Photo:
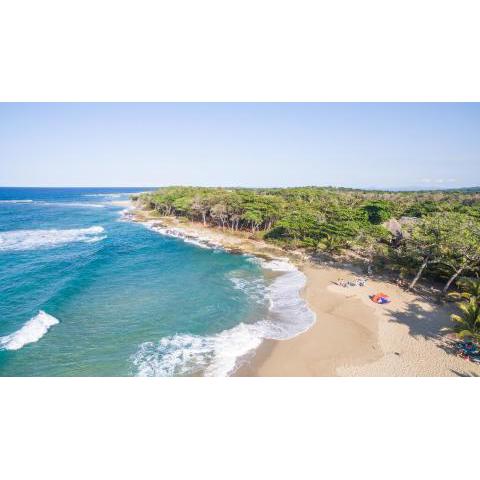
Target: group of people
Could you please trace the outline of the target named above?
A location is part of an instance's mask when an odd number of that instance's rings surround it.
[[[347,281],[341,278],[338,279],[336,283],[338,283],[336,284],[345,288],[352,287],[362,287],[366,285],[367,281],[367,279],[362,277],[358,277],[360,278],[357,278],[352,281],[351,280]]]
[[[352,280],[346,280],[342,278],[337,279],[336,284],[340,286],[345,288],[354,287],[364,287],[367,283],[367,279],[363,277],[359,277]],[[375,303],[380,304],[387,304],[391,302],[389,295],[382,293],[375,294],[369,295],[370,300]]]
[[[456,344],[458,356],[465,359],[476,363],[480,363],[480,352],[478,346],[474,342],[470,341],[461,341]]]
[[[353,280],[345,280],[341,278],[337,279],[336,284],[340,286],[345,288],[354,287],[362,287],[366,285],[367,279],[363,277],[359,277]],[[369,296],[372,302],[379,304],[386,304],[392,302],[388,294],[382,293],[377,293]]]

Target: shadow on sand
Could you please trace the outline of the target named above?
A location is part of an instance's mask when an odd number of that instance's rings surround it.
[[[454,312],[455,306],[437,304],[431,301],[421,299],[421,301],[417,300],[407,304],[403,310],[395,312],[388,312],[389,320],[408,326],[410,335],[416,337],[420,336],[426,339],[434,339],[439,340],[444,338],[444,333],[442,329],[450,325],[450,314]]]
[[[461,372],[451,369],[451,372],[460,377],[479,377],[479,375],[474,372]]]
[[[451,335],[448,335],[446,329],[452,325],[450,318],[451,314],[457,311],[455,304],[437,302],[431,299],[419,299],[407,304],[403,310],[395,312],[388,312],[388,316],[390,321],[406,325],[409,329],[409,335],[415,338],[423,338],[427,340],[434,340],[437,347],[443,350],[449,355],[458,356],[458,339]],[[450,370],[454,375],[462,377],[478,377],[479,375],[472,370],[468,368],[471,364],[467,359],[462,359],[465,365],[464,369],[457,370],[450,368]]]
[[[450,355],[457,356],[458,352],[457,343],[459,342],[445,331],[453,324],[450,319],[451,313],[455,313],[459,310],[454,303],[440,300],[440,290],[437,285],[420,285],[416,288],[414,297],[403,300],[400,309],[395,304],[396,297],[392,296],[392,307],[397,307],[391,310],[388,305],[384,306],[388,321],[393,322],[407,326],[409,335],[416,339],[422,338],[426,340],[433,340],[438,347]],[[365,275],[366,266],[352,262],[341,263],[330,259],[326,256],[318,255],[312,258],[312,262],[319,265],[340,269],[345,269],[347,275],[351,273],[358,275]],[[385,272],[375,272],[372,278],[376,280],[395,284],[403,290],[404,286],[396,282],[396,276]],[[449,369],[454,375],[466,377],[476,377],[480,375],[468,369],[469,362],[465,361],[465,371]]]

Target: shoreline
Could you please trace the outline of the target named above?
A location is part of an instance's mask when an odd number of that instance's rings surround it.
[[[370,278],[366,286],[346,288],[335,285],[337,278],[350,279],[361,274],[353,265],[343,264],[320,263],[299,251],[289,252],[260,240],[250,239],[247,232],[230,232],[173,217],[159,217],[145,210],[132,209],[126,214],[133,220],[139,222],[157,222],[163,226],[182,233],[186,239],[195,243],[195,239],[221,247],[232,253],[243,253],[271,260],[286,258],[306,276],[306,283],[300,294],[317,318],[309,329],[291,338],[282,340],[264,339],[255,352],[247,355],[248,361],[240,365],[231,375],[236,376],[463,376],[480,375],[480,366],[457,357],[449,351],[448,342],[449,338],[441,333],[441,329],[449,324],[449,316],[453,309],[451,305],[436,305],[433,301],[405,291],[392,282]],[[369,295],[381,291],[389,294],[393,301],[387,305],[377,305],[370,301]]]
[[[314,266],[309,261],[300,268],[306,277],[306,284],[301,294],[316,315],[316,321],[307,331],[287,340],[269,341],[267,345],[261,347],[249,366],[242,368],[236,373],[240,376],[337,376],[338,365],[348,365],[367,364],[381,357],[380,348],[377,341],[378,321],[370,312],[369,307],[350,295],[343,302],[338,293],[330,289],[331,284],[346,270],[324,265],[320,268]]]

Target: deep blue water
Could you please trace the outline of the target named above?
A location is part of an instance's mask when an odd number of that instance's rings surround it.
[[[158,233],[142,225],[126,221],[120,214],[125,207],[116,206],[110,202],[128,199],[129,194],[142,188],[58,189],[0,188],[0,376],[58,376],[175,375],[224,375],[231,371],[236,359],[257,345],[261,336],[258,321],[271,315],[271,299],[267,296],[271,281],[257,262],[245,256],[229,254],[221,250],[201,248]]]

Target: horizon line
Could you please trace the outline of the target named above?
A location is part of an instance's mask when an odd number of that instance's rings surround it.
[[[124,188],[130,189],[139,188],[146,188],[151,189],[155,188],[180,187],[206,188],[258,189],[282,189],[305,188],[323,188],[374,191],[399,192],[420,191],[428,192],[433,191],[450,191],[472,189],[480,189],[480,185],[476,185],[456,187],[443,187],[439,186],[435,187],[427,188],[419,186],[380,187],[359,187],[332,185],[307,185],[285,186],[246,186],[236,185],[238,186],[227,185],[223,186],[219,185],[195,185],[169,184],[168,185],[142,186],[128,186],[124,185],[114,186],[41,186],[16,185],[10,186],[0,184],[0,188],[8,188],[53,189],[92,189],[113,188],[117,189]]]

